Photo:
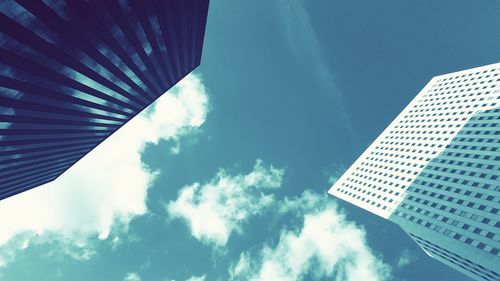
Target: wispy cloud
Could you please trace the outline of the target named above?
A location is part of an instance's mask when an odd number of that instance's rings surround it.
[[[341,119],[344,123],[347,129],[352,133],[352,128],[349,117],[344,108],[343,102],[342,93],[335,82],[334,74],[326,62],[323,53],[322,47],[308,13],[304,7],[301,0],[283,0],[277,2],[277,10],[282,21],[290,49],[300,63],[311,70],[323,86],[329,98],[331,98],[334,106],[332,109]]]
[[[230,175],[222,169],[209,183],[204,184],[196,183],[181,189],[177,199],[165,205],[170,217],[183,219],[188,225],[193,236],[199,240],[218,249],[227,245],[230,235],[234,232],[243,232],[248,220],[266,210],[280,218],[292,218],[293,226],[282,225],[278,241],[264,243],[241,253],[238,260],[231,263],[228,272],[230,280],[271,280],[282,281],[301,280],[307,276],[318,278],[332,278],[336,280],[359,281],[378,281],[390,279],[391,267],[385,263],[368,246],[364,229],[352,222],[348,221],[328,195],[305,191],[300,197],[279,199],[275,198],[272,193],[282,184],[284,171],[271,166],[265,167],[259,159],[251,172],[247,174]]]
[[[401,253],[397,260],[397,267],[400,268],[406,267],[408,265],[413,261],[414,257],[413,257],[408,249],[404,249]]]
[[[129,222],[135,217],[146,213],[146,192],[157,174],[141,162],[141,153],[147,144],[155,144],[162,139],[176,139],[191,132],[203,124],[208,108],[208,100],[206,90],[199,76],[190,75],[155,102],[153,106],[133,119],[81,160],[55,181],[4,200],[0,201],[0,254],[14,249],[23,250],[18,245],[23,241],[46,241],[56,239],[83,249],[90,238],[107,239],[112,229],[126,230]],[[6,255],[0,255],[4,257],[0,265],[7,263]],[[14,258],[12,253],[7,260]]]
[[[192,276],[185,281],[205,281],[205,275],[197,277],[196,276]]]
[[[130,272],[132,273],[127,273],[123,280],[124,281],[140,281],[142,280],[139,274],[134,272]]]
[[[301,280],[307,275],[319,278],[329,277],[338,280],[356,281],[361,280],[368,281],[389,280],[390,267],[381,261],[371,250],[367,244],[364,230],[352,222],[348,222],[332,201],[323,195],[319,195],[306,191],[302,196],[293,200],[283,201],[281,208],[282,212],[292,212],[303,220],[302,227],[281,230],[279,241],[274,244],[266,244],[257,252],[242,252],[239,259],[230,269],[229,273],[232,280],[269,280],[282,281]]]
[[[240,232],[243,224],[250,218],[259,214],[273,203],[274,199],[273,195],[268,193],[268,190],[280,187],[282,180],[283,170],[275,168],[271,166],[267,167],[263,166],[262,161],[258,160],[250,173],[246,174],[240,174],[233,176],[222,170],[209,182],[205,184],[195,183],[180,190],[177,199],[167,204],[166,208],[170,217],[183,219],[189,226],[193,236],[200,241],[218,246],[224,246],[233,232]]]

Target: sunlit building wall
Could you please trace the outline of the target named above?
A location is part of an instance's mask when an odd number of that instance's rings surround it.
[[[498,178],[500,172],[500,63],[434,77],[423,89],[331,188],[329,193],[400,225],[419,245],[430,256],[478,280],[500,280],[499,268],[500,260],[500,182]]]

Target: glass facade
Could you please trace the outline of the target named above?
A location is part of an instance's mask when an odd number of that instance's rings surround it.
[[[500,173],[500,103],[500,63],[435,77],[429,83],[363,154],[335,184],[329,193],[359,206],[398,224],[431,256],[477,280],[500,280],[500,276],[497,268],[500,263],[500,224],[499,220],[500,188],[498,177]]]
[[[200,61],[209,0],[187,0],[61,1],[8,0],[0,2],[0,200],[53,180],[199,65]]]

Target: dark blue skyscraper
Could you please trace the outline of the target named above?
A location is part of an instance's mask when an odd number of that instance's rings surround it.
[[[209,0],[65,0],[7,0],[0,3],[0,200],[53,180],[199,65],[205,28]]]

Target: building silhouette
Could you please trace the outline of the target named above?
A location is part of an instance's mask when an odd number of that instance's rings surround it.
[[[8,0],[0,2],[0,200],[51,181],[56,178],[125,123],[145,108],[200,64],[209,0],[89,0],[46,1],[36,0]]]
[[[500,182],[498,178],[500,174],[500,63],[434,77],[423,89],[331,188],[329,193],[375,214],[398,224],[428,255],[477,280],[500,280]]]

